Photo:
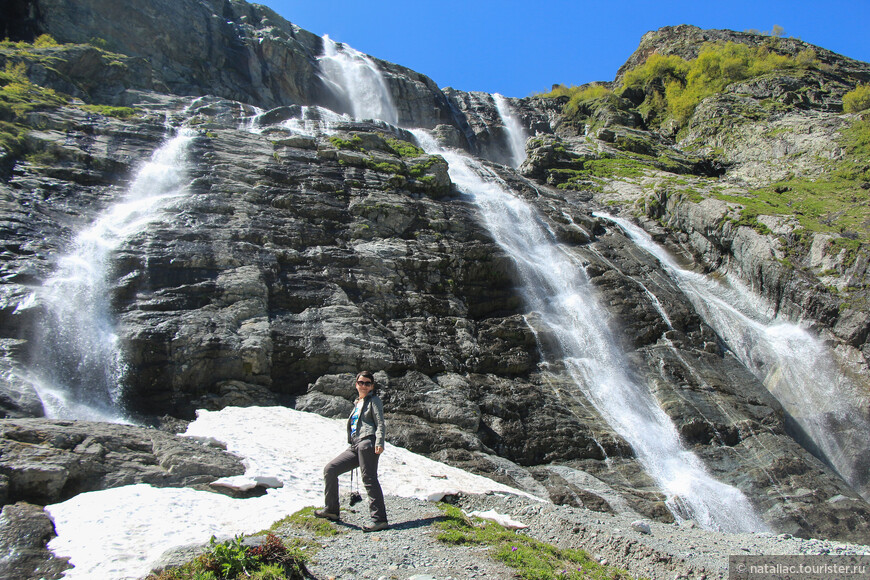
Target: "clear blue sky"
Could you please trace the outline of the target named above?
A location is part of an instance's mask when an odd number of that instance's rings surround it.
[[[786,36],[792,36],[859,60],[870,61],[870,0],[763,0],[623,1],[550,0],[259,0],[293,23],[318,35],[328,34],[333,40],[344,42],[365,53],[409,67],[432,78],[441,87],[496,92],[516,98],[549,89],[554,82],[572,85],[598,80],[612,80],[616,72],[634,50],[645,32],[669,25],[691,24],[704,28],[770,31],[775,24],[783,27]]]

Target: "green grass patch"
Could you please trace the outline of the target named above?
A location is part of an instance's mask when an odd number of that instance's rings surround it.
[[[409,158],[420,157],[426,155],[425,151],[409,142],[392,137],[386,137],[385,141],[387,144],[397,156],[404,158]]]
[[[409,169],[410,176],[416,178],[422,178],[432,166],[444,160],[437,156],[429,156],[426,161],[412,165]],[[427,176],[434,178],[433,176]]]
[[[855,187],[854,181],[833,178],[822,180],[797,179],[777,182],[765,187],[753,190],[744,195],[717,193],[712,195],[725,201],[740,203],[744,208],[743,213],[750,216],[767,215],[794,215],[804,229],[812,232],[835,233],[843,233],[853,230],[857,235],[862,230],[866,230],[865,222],[870,218],[870,208],[867,204],[868,192]]]
[[[613,111],[618,110],[627,111],[631,109],[631,103],[621,97],[611,89],[597,83],[593,83],[577,87],[554,86],[552,92],[540,96],[549,97],[568,97],[562,111],[564,117],[577,127],[585,126],[585,131],[591,131],[600,125],[600,119],[596,120],[603,111]]]
[[[54,108],[64,105],[69,101],[69,97],[58,93],[51,89],[42,87],[31,82],[27,76],[26,64],[22,62],[15,64],[7,61],[4,71],[0,71],[0,119],[7,121],[21,120],[28,113],[45,108]]]
[[[853,265],[864,246],[861,241],[845,237],[841,237],[832,239],[831,246],[831,253],[836,255],[843,251],[843,266],[847,268]]]
[[[88,112],[107,117],[112,117],[120,119],[127,119],[137,115],[140,113],[135,108],[119,106],[84,104],[86,105],[77,105],[78,108]]]
[[[643,177],[647,171],[657,169],[651,163],[629,158],[603,158],[595,159],[574,160],[577,168],[557,168],[548,170],[548,182],[561,189],[597,191],[602,191],[601,185],[590,185],[590,183],[599,184],[606,180],[617,178],[627,179]]]
[[[847,154],[847,161],[852,161],[863,167],[863,174],[858,175],[851,172],[851,167],[841,165],[838,169],[843,177],[860,178],[867,179],[870,175],[868,172],[868,162],[870,162],[870,115],[866,115],[859,119],[843,131],[842,135],[841,144],[845,147]]]
[[[362,145],[363,141],[359,135],[355,135],[350,139],[344,139],[337,136],[333,136],[328,139],[336,149],[359,151],[365,151]]]
[[[67,56],[67,45],[60,45],[49,35],[41,35],[33,43],[4,41],[0,42],[0,52],[5,59],[5,67],[0,72],[0,145],[6,153],[18,159],[24,152],[24,136],[31,130],[27,116],[36,111],[53,109],[70,104],[71,97],[32,82],[28,76],[28,71],[31,66],[38,63],[47,69],[56,71]],[[120,118],[129,118],[139,113],[130,107],[117,107],[85,104],[76,106],[92,113]],[[125,66],[117,59],[123,57],[100,50],[100,56],[111,65]]]
[[[795,132],[795,129],[791,127],[779,127],[774,129],[769,129],[763,132],[762,135],[767,138],[773,138],[785,134],[790,134]]]
[[[679,190],[679,194],[684,198],[695,203],[700,203],[705,197],[703,194],[694,188],[689,187]]]
[[[760,233],[766,235],[773,232],[764,224],[758,221],[758,216],[760,215],[756,209],[751,207],[744,207],[739,218],[730,220],[736,225],[750,227]]]
[[[587,85],[567,87],[563,85],[554,86],[550,92],[542,95],[544,97],[569,97],[563,109],[563,113],[566,117],[577,120],[584,119],[592,115],[595,109],[606,104],[618,105],[618,99],[611,89],[596,83],[592,83]]]
[[[436,537],[442,542],[454,545],[470,545],[489,546],[492,557],[515,569],[519,577],[526,580],[587,579],[628,579],[632,577],[626,571],[610,566],[601,565],[590,557],[585,551],[576,549],[562,549],[509,530],[498,524],[477,518],[473,520],[464,515],[458,508],[445,504],[439,504],[444,514],[444,518],[435,524],[440,530]]]
[[[407,173],[406,168],[397,164],[389,162],[378,162],[380,163],[371,162],[366,165],[373,170],[382,173],[398,174],[399,175]]]
[[[315,507],[306,507],[273,524],[273,529],[280,525],[289,524],[296,528],[308,531],[320,537],[327,537],[336,536],[345,533],[328,520],[314,516]]]

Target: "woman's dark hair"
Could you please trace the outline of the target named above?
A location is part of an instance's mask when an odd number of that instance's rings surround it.
[[[377,394],[378,387],[377,382],[374,377],[373,373],[367,370],[364,370],[357,373],[356,377],[357,381],[360,377],[366,378],[372,381],[372,393]]]

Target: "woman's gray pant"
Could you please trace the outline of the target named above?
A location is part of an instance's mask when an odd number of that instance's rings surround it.
[[[325,493],[325,511],[334,514],[339,514],[339,495],[338,476],[355,468],[360,467],[362,482],[370,501],[370,511],[373,522],[387,522],[386,510],[382,491],[377,476],[377,469],[379,456],[374,451],[374,436],[355,441],[351,446],[328,463],[324,469]]]

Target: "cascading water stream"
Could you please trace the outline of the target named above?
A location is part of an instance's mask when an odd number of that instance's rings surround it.
[[[352,122],[353,118],[347,114],[340,114],[326,108],[318,106],[300,106],[298,117],[294,117],[281,122],[278,126],[296,135],[311,136],[330,135],[336,132],[334,128],[336,124]],[[239,129],[260,135],[265,128],[260,120],[265,112],[261,112],[256,115],[243,119]]]
[[[659,245],[642,229],[626,220],[604,214],[598,214],[618,225],[637,245],[655,257],[678,283],[698,312],[728,346],[737,358],[761,380],[803,432],[796,439],[831,465],[852,488],[870,499],[870,474],[867,469],[867,458],[870,454],[870,423],[867,419],[866,400],[862,403],[855,386],[844,373],[840,372],[832,355],[821,342],[799,326],[760,314],[769,310],[757,296],[735,280],[729,280],[727,285],[703,275],[681,268],[665,249]],[[800,441],[807,436],[811,441]]]
[[[185,128],[154,152],[149,162],[140,169],[123,199],[107,208],[91,225],[77,236],[69,253],[60,257],[55,272],[35,293],[33,302],[44,305],[46,316],[38,328],[31,380],[41,399],[47,417],[125,422],[119,403],[126,367],[115,330],[110,304],[112,252],[125,240],[159,218],[169,201],[184,194],[185,158],[193,133]]]
[[[448,163],[450,177],[459,188],[474,199],[491,234],[515,261],[522,276],[528,303],[561,346],[566,366],[584,394],[613,429],[631,444],[644,468],[668,497],[668,505],[678,519],[693,519],[704,527],[729,531],[758,531],[766,529],[743,494],[735,488],[717,481],[708,474],[700,460],[682,446],[676,429],[648,389],[630,378],[626,364],[608,331],[608,321],[592,297],[591,289],[579,266],[555,241],[529,205],[510,193],[508,187],[493,173],[466,155],[441,148],[424,130],[412,130],[426,152],[442,155]],[[345,46],[340,49],[325,36],[326,55],[320,58],[322,77],[350,102],[349,109],[357,119],[369,117],[395,124],[398,117],[380,72],[368,59]],[[524,133],[502,97],[500,114],[510,135],[516,164],[522,163],[524,152]],[[323,132],[323,124],[304,128],[287,125],[293,132]]]
[[[320,135],[329,135],[334,133],[333,127],[339,123],[347,123],[353,119],[348,115],[342,115],[325,108],[314,106],[303,106],[299,118],[290,119],[281,124],[295,134],[311,136]]]
[[[321,79],[329,86],[337,98],[343,103],[347,112],[357,119],[371,119],[384,121],[394,126],[398,125],[398,114],[385,79],[378,67],[369,57],[345,44],[340,44],[323,35],[324,54],[318,58]]]
[[[508,142],[511,151],[512,165],[515,168],[519,167],[526,158],[526,151],[525,147],[527,135],[520,121],[513,112],[507,99],[500,94],[496,93],[492,96],[497,110],[506,129],[509,137]]]
[[[632,377],[609,330],[609,322],[603,309],[598,305],[584,272],[555,240],[530,205],[512,194],[507,186],[492,172],[475,160],[458,152],[441,148],[427,132],[416,130],[414,134],[426,152],[442,155],[448,161],[450,177],[460,190],[472,198],[493,238],[513,259],[520,274],[527,303],[560,346],[566,366],[578,386],[612,428],[631,445],[644,468],[667,496],[669,507],[677,519],[693,519],[704,527],[729,531],[758,531],[766,529],[742,492],[711,477],[697,457],[683,447],[676,428],[659,406],[650,390]]]

